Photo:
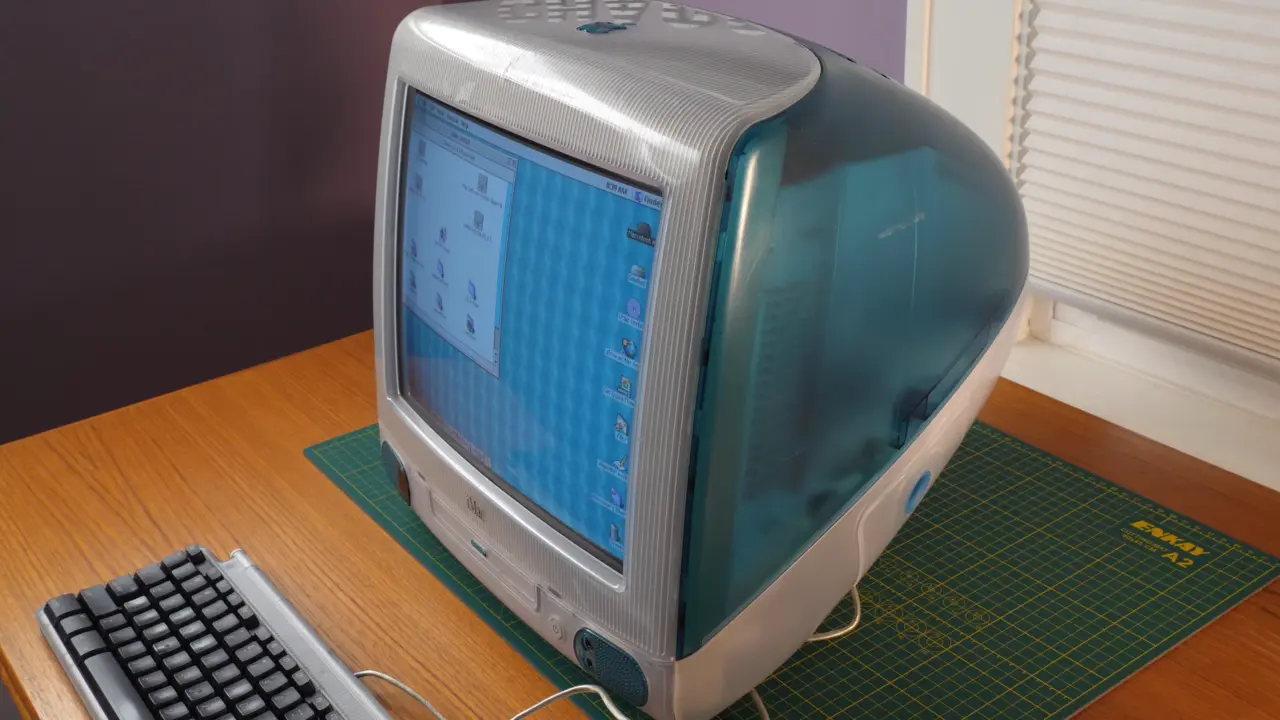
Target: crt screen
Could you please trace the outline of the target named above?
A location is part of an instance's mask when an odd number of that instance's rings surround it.
[[[420,416],[486,475],[568,537],[618,569],[625,549],[630,451],[651,273],[662,205],[661,195],[537,149],[411,90],[406,109],[399,240],[401,301],[399,347],[401,393]]]

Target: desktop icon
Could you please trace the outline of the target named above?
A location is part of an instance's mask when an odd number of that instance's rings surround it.
[[[477,184],[477,191],[482,194],[487,194],[488,182],[488,176],[482,172],[478,177]]]
[[[417,145],[417,153],[419,158],[425,158],[426,149],[426,141],[420,138]]]
[[[610,538],[612,542],[617,544],[621,544],[621,534],[619,528],[616,524],[610,523]]]
[[[616,508],[621,509],[625,509],[625,505],[620,493],[616,488],[610,488],[610,495],[611,501]]]
[[[651,246],[654,245],[651,226],[646,222],[639,222],[635,228],[628,229],[626,232],[628,238]]]
[[[630,269],[628,275],[628,281],[640,287],[645,287],[647,276],[646,270],[642,266],[634,265]]]
[[[409,246],[409,254],[412,259],[417,259],[418,255],[418,250],[416,240],[416,238],[411,238]]]
[[[628,436],[629,430],[629,424],[625,418],[621,415],[616,415],[614,433],[624,438]]]
[[[469,334],[474,335],[475,333],[475,325],[473,317],[469,313],[466,317],[466,329]]]
[[[413,188],[415,192],[421,192],[422,188],[422,176],[419,174],[415,174],[413,180]]]
[[[640,301],[635,298],[630,298],[627,303],[627,313],[632,319],[639,320],[642,313],[642,309]]]
[[[625,376],[621,376],[617,387],[616,394],[624,398],[631,398],[633,393],[633,382],[631,378]]]
[[[417,285],[416,278],[416,274],[410,271],[409,278],[409,288],[411,293],[416,293]]]
[[[624,338],[621,342],[623,354],[629,359],[636,359],[638,352],[638,346],[632,340]]]
[[[623,455],[620,459],[615,461],[612,463],[615,469],[626,472],[628,463],[628,455]]]
[[[441,227],[439,231],[439,241],[442,245],[447,243],[447,230],[445,227]]]
[[[480,211],[475,211],[473,217],[473,229],[478,232],[483,232],[484,216]]]
[[[435,303],[437,311],[443,312],[444,307],[442,295],[438,292],[435,297]]]
[[[468,281],[468,294],[471,300],[474,302],[477,300],[477,290],[475,285],[473,281]]]
[[[437,259],[436,271],[438,278],[443,279],[445,274],[445,272],[442,260]]]

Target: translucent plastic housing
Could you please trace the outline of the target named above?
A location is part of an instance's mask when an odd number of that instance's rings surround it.
[[[827,50],[814,46],[824,72],[811,94],[782,116],[751,129],[740,142],[732,161],[704,356],[706,363],[697,413],[682,592],[681,657],[696,651],[785,569],[875,482],[967,375],[1008,318],[1027,276],[1027,244],[1024,213],[1006,169],[978,137],[928,100]]]

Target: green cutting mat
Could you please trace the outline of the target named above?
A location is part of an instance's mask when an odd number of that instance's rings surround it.
[[[861,629],[842,640],[805,646],[758,688],[773,718],[1064,718],[1070,716],[1280,575],[1280,560],[1113,485],[980,423],[970,431],[958,453],[906,526],[859,586],[864,612]],[[382,471],[378,430],[372,426],[305,450],[307,457],[556,685],[567,688],[588,678],[511,613],[443,548],[405,503]],[[756,720],[755,709],[744,698],[722,714],[723,718]],[[824,627],[838,627],[852,617],[848,598],[836,608]],[[595,717],[607,718],[597,700],[588,696],[579,704]]]

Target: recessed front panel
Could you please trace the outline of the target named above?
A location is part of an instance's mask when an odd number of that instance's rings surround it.
[[[558,530],[620,571],[624,559],[629,472],[648,296],[663,202],[660,194],[518,140],[412,90],[404,121],[400,232],[400,331],[398,347],[401,393],[424,420],[480,470]]]

